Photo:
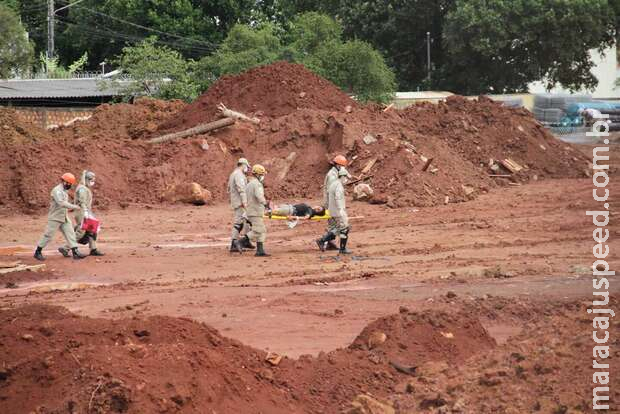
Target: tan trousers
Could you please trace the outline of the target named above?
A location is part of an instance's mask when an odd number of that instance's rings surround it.
[[[347,215],[339,217],[331,217],[328,221],[328,232],[332,233],[333,235],[338,236],[345,239],[348,237],[349,224]]]
[[[238,239],[243,234],[247,233],[247,227],[246,220],[244,216],[245,214],[245,210],[242,206],[233,210],[233,227],[231,236],[233,240]]]
[[[53,221],[49,220],[47,226],[46,231],[38,243],[38,247],[43,248],[53,239],[57,231],[60,230],[64,237],[69,248],[74,248],[78,247],[76,240],[75,230],[74,232],[73,224],[68,220],[64,222]]]
[[[251,231],[247,234],[250,240],[257,242],[264,243],[266,239],[267,230],[264,221],[264,217],[251,216],[247,218],[251,222],[252,226]]]

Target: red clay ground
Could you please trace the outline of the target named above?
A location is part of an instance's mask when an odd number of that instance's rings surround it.
[[[18,282],[18,288],[0,290],[1,330],[0,364],[9,379],[0,385],[0,407],[23,407],[25,412],[89,412],[110,412],[174,412],[340,412],[347,409],[358,394],[368,394],[402,412],[520,413],[588,412],[591,323],[584,306],[591,299],[592,225],[584,211],[594,208],[590,179],[549,181],[495,190],[470,202],[436,207],[395,209],[351,202],[353,257],[343,258],[315,251],[312,239],[324,230],[321,223],[303,223],[292,231],[279,222],[269,223],[268,248],[274,257],[259,260],[248,254],[231,256],[227,253],[229,212],[226,207],[168,207],[140,206],[99,212],[105,224],[100,243],[107,257],[76,262],[59,256],[51,245],[46,264],[56,279]],[[32,247],[45,223],[44,216],[1,216],[0,260],[30,260]],[[185,320],[163,319],[157,315],[188,318],[216,328],[222,335],[245,344],[217,349],[207,339],[233,344],[212,330]],[[620,185],[613,174],[611,184],[612,238],[620,235],[616,222]],[[61,305],[78,314],[106,320],[77,319],[57,309],[19,307],[26,304]],[[291,357],[273,368],[262,360],[266,350]],[[387,342],[369,350],[368,339],[375,332],[386,333]],[[418,366],[414,376],[397,371],[392,363],[402,367]],[[132,331],[146,329],[151,336],[143,340]],[[618,401],[618,379],[614,378],[612,400]],[[611,268],[618,268],[620,260],[616,253],[611,258]],[[54,335],[48,337],[40,328],[50,325]],[[614,278],[610,289],[617,295],[619,287]]]

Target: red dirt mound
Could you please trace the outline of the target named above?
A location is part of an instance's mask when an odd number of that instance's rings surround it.
[[[0,107],[0,145],[9,144],[38,141],[49,137],[46,131],[27,121],[20,116],[15,110],[7,108]]]
[[[168,120],[185,107],[185,103],[179,100],[165,101],[147,98],[139,98],[132,104],[121,103],[115,104],[105,104],[97,107],[91,118],[84,121],[79,121],[70,126],[60,128],[53,132],[54,136],[70,139],[133,139],[142,138],[155,132],[160,124]]]
[[[260,112],[261,116],[278,117],[291,113],[298,109],[318,109],[337,112],[344,111],[347,106],[356,107],[356,102],[330,82],[318,76],[301,65],[282,61],[252,69],[239,75],[222,77],[209,88],[207,92],[185,108],[175,119],[163,124],[160,129],[165,130],[183,130],[204,122],[208,122],[218,118],[217,104],[222,103],[231,109],[249,114]]]
[[[375,189],[376,200],[392,207],[435,205],[469,200],[493,187],[549,178],[582,177],[587,174],[588,159],[572,145],[561,142],[544,129],[526,110],[507,108],[484,97],[474,100],[454,96],[443,103],[418,105],[402,111],[392,109],[386,112],[376,106],[360,107],[333,85],[298,65],[280,62],[220,80],[196,102],[185,107],[179,102],[168,103],[149,99],[139,100],[134,104],[103,105],[90,119],[48,134],[53,139],[25,140],[5,144],[0,157],[0,183],[7,193],[0,195],[0,203],[12,208],[38,209],[47,206],[50,190],[64,171],[78,173],[85,168],[94,170],[99,177],[95,200],[99,206],[120,203],[160,203],[167,188],[194,182],[211,192],[214,202],[226,199],[226,182],[237,158],[243,155],[253,163],[265,164],[269,172],[266,181],[268,197],[275,200],[300,201],[319,197],[330,154],[343,153],[351,159],[350,172],[363,179]],[[187,139],[152,146],[137,138],[148,137],[162,121],[162,129],[183,129],[216,117],[215,108],[219,102],[249,113],[256,110],[256,101],[263,105],[260,125],[238,122],[233,126]],[[521,171],[513,173],[498,165],[508,159],[520,165]],[[351,112],[342,110],[351,103]],[[428,160],[433,160],[425,171]]]
[[[261,378],[259,374],[266,366],[264,353],[222,337],[215,330],[188,320],[164,317],[115,321],[77,317],[62,308],[34,305],[1,313],[0,370],[0,413],[41,413],[64,412],[74,413],[173,412],[267,412],[280,413],[303,412],[286,391]]]
[[[459,96],[454,96],[437,105],[428,104],[413,106],[404,111],[404,116],[414,121],[412,125],[418,133],[435,136],[442,139],[456,152],[476,165],[488,166],[490,158],[496,161],[510,158],[520,164],[525,169],[519,174],[523,177],[545,176],[550,177],[583,177],[586,160],[574,146],[564,143],[556,138],[533,118],[530,112],[523,108],[517,109],[510,108],[483,96],[475,100],[469,100]],[[509,173],[503,169],[503,174]]]
[[[379,320],[366,330],[382,329],[387,339],[376,348],[365,350],[364,332],[351,347],[312,357],[302,357],[297,360],[285,358],[275,366],[265,361],[267,354],[221,336],[215,329],[183,318],[157,317],[110,320],[79,317],[59,307],[29,305],[20,308],[0,311],[0,412],[138,413],[149,412],[327,413],[341,412],[360,393],[368,393],[384,398],[391,394],[395,384],[415,375],[415,369],[394,363],[391,358],[398,357],[412,364],[430,361],[460,361],[477,352],[491,349],[495,345],[478,321],[462,313],[452,318],[433,313],[400,315]],[[451,340],[442,336],[445,329],[456,335]]]

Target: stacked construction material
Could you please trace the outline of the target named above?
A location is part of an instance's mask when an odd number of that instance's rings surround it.
[[[567,116],[572,117],[577,116],[577,114],[570,115],[569,111],[576,103],[585,104],[592,102],[591,96],[585,95],[571,95],[549,94],[540,94],[535,96],[533,112],[536,119],[541,123],[553,125],[558,125],[566,121]]]

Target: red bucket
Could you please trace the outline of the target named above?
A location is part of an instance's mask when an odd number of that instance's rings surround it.
[[[99,229],[100,223],[96,218],[84,218],[82,222],[82,224],[81,229],[85,231],[93,234],[97,234]]]

